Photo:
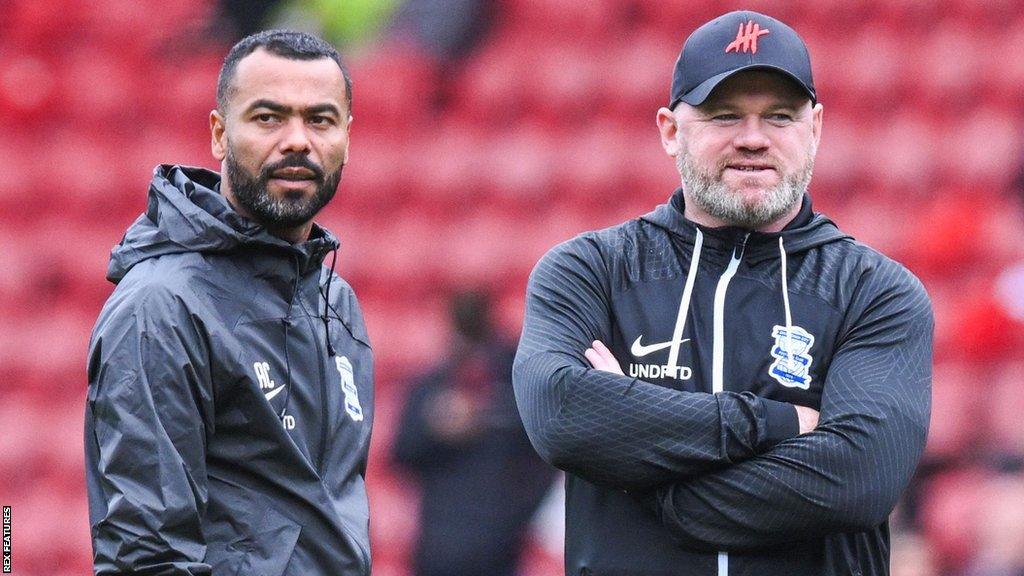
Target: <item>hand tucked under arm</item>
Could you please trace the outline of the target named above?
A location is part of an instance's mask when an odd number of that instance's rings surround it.
[[[592,347],[588,349],[583,353],[594,369],[625,376],[620,365],[610,350],[600,340],[596,340],[592,343]]]
[[[594,369],[624,376],[621,366],[608,347],[601,341],[595,340],[590,348],[585,351],[584,355]],[[804,434],[811,431],[817,426],[819,417],[818,411],[808,407],[793,405],[799,421],[799,433]]]
[[[863,281],[864,298],[851,304],[851,326],[831,362],[821,401],[822,422],[812,431],[777,445],[767,452],[712,473],[659,487],[653,494],[637,496],[648,503],[683,546],[714,550],[756,550],[827,534],[871,530],[883,523],[908,483],[924,447],[929,417],[933,319],[928,296],[918,281],[893,263]]]
[[[586,480],[614,488],[643,489],[720,469],[762,453],[782,440],[798,434],[797,419],[789,405],[758,397],[750,392],[714,394],[676,390],[623,375],[610,354],[597,354],[604,369],[592,369],[584,351],[596,340],[608,339],[612,329],[610,273],[598,239],[584,235],[552,250],[541,261],[531,276],[527,293],[526,316],[513,371],[513,381],[518,408],[534,449],[549,463]]]

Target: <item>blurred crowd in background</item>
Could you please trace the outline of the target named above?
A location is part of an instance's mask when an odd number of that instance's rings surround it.
[[[368,477],[375,575],[402,576],[430,563],[416,544],[502,513],[491,528],[505,551],[523,549],[519,575],[561,574],[560,486],[516,436],[503,362],[519,331],[527,275],[547,248],[580,232],[632,218],[667,200],[679,178],[659,144],[654,111],[666,104],[673,63],[688,32],[719,13],[739,8],[757,9],[791,24],[809,43],[825,126],[811,189],[816,209],[830,215],[845,231],[905,264],[923,280],[934,302],[937,323],[931,432],[924,459],[908,493],[892,516],[894,576],[1018,576],[1024,573],[1024,134],[1024,2],[1016,0],[818,0],[814,2],[627,0],[92,0],[8,0],[0,3],[0,438],[0,501],[13,507],[13,573],[34,576],[87,574],[91,567],[82,449],[86,348],[93,322],[112,286],[103,279],[109,250],[144,207],[151,171],[159,162],[217,167],[209,151],[208,121],[219,67],[228,48],[244,34],[271,26],[317,31],[338,45],[354,78],[351,159],[336,199],[318,219],[342,240],[338,268],[362,301],[377,362],[378,412]],[[486,337],[465,320],[465,306],[486,306]],[[419,493],[447,494],[452,509],[420,507]],[[448,444],[429,446],[401,440],[410,440],[433,434]],[[511,469],[525,476],[472,471]]]

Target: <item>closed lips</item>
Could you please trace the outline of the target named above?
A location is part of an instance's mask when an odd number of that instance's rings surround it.
[[[314,172],[306,168],[290,167],[277,170],[273,172],[273,177],[276,178],[286,180],[307,180],[314,179],[316,176]]]

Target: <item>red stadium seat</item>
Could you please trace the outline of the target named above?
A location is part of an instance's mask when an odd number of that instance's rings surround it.
[[[1006,110],[1014,113],[1020,124],[1020,111],[1024,104],[1024,92],[1020,88],[1024,83],[1024,59],[1016,58],[989,58],[981,58],[979,62],[981,89],[990,91],[990,96],[994,99]],[[982,55],[1003,54],[1017,54],[1024,53],[1024,14],[1016,13],[994,26],[990,34],[978,34],[975,38]]]
[[[513,334],[520,328],[526,276],[545,251],[584,230],[612,225],[661,204],[679,184],[678,174],[660,146],[653,115],[667,100],[672,68],[688,30],[735,5],[724,0],[695,3],[654,0],[500,0],[493,26],[473,52],[443,65],[411,46],[391,41],[348,58],[355,85],[351,156],[339,194],[320,219],[342,239],[338,269],[359,294],[377,358],[379,415],[372,461],[383,461],[404,390],[401,381],[435,360],[449,338],[443,294],[454,286],[485,284],[497,290],[499,324]],[[111,285],[103,279],[109,249],[144,206],[153,166],[163,162],[218,167],[210,155],[207,120],[228,38],[203,36],[217,4],[209,0],[99,0],[95,2],[12,0],[0,16],[0,122],[5,126],[0,155],[6,162],[0,190],[0,316],[0,362],[8,379],[0,421],[20,421],[0,445],[0,459],[19,514],[19,572],[46,576],[88,572],[90,556],[82,481],[80,431],[86,348],[93,321]],[[816,203],[846,231],[909,266],[926,283],[937,315],[934,404],[926,459],[959,467],[967,454],[996,455],[1021,447],[1019,361],[1024,361],[1022,324],[994,294],[995,276],[1018,259],[1021,215],[1008,190],[1023,161],[1024,89],[1024,17],[1016,0],[821,0],[811,3],[754,0],[748,5],[792,24],[809,43],[825,124],[811,191]],[[952,574],[975,553],[976,522],[986,474],[970,469],[939,475],[924,490],[923,529],[943,569]],[[398,470],[372,464],[375,574],[405,575],[415,528],[410,496]],[[558,561],[532,547],[527,564],[537,573],[558,569]]]
[[[473,58],[464,63],[462,71],[454,78],[449,94],[452,115],[463,124],[482,126],[494,124],[507,126],[521,118],[526,108],[528,95],[527,82],[537,52],[531,44],[534,38],[517,36],[496,30],[483,44]]]
[[[1024,386],[1021,386],[1021,374],[1024,374],[1024,360],[1016,360],[994,365],[984,399],[987,430],[986,436],[987,452],[1000,459],[1024,459],[1024,427],[1020,423],[1021,416],[1024,412]],[[1019,336],[1024,327],[1018,324],[1016,331],[1020,342]]]
[[[933,406],[926,450],[927,458],[943,461],[955,459],[977,447],[985,431],[976,424],[983,418],[984,400],[982,377],[982,370],[969,362],[959,361],[937,363],[933,371]]]
[[[435,63],[425,54],[406,44],[391,42],[375,50],[347,59],[345,63],[354,79],[353,96],[353,116],[370,129],[383,132],[392,129],[425,126],[431,125],[436,106],[437,89],[442,78]]]
[[[514,29],[540,31],[552,37],[560,37],[568,31],[578,38],[591,38],[602,37],[622,26],[626,5],[625,0],[592,0],[582,3],[571,0],[502,0],[501,5],[504,21]]]
[[[69,114],[69,107],[62,104],[59,85],[60,81],[59,67],[54,58],[34,46],[18,45],[6,39],[0,39],[0,120],[4,120],[4,125],[14,132],[27,131],[34,123],[50,123]]]

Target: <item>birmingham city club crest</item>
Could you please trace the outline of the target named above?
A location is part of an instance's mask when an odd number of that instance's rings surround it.
[[[769,375],[784,386],[808,389],[811,381],[809,371],[813,359],[808,353],[814,342],[814,336],[798,326],[787,327],[775,325],[772,334],[775,340],[771,353],[775,360],[769,369]]]
[[[354,381],[354,371],[351,363],[346,356],[335,356],[336,367],[340,375],[341,386],[344,396],[345,410],[353,421],[358,422],[363,420],[363,412],[359,401],[358,390]]]

